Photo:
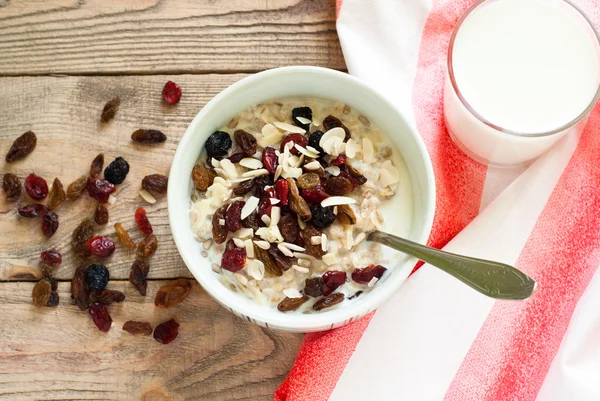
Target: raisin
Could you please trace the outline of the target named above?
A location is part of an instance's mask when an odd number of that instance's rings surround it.
[[[296,310],[309,299],[307,296],[303,295],[302,297],[296,298],[291,298],[287,297],[282,300],[277,306],[277,309],[281,312],[295,311]]]
[[[345,136],[344,142],[348,141],[351,137],[351,134],[349,130],[341,121],[341,120],[331,115],[328,115],[323,121],[323,125],[326,131],[336,127],[340,127],[344,129],[346,135]]]
[[[190,293],[192,286],[191,281],[184,279],[179,279],[174,282],[171,282],[162,286],[156,294],[154,304],[160,308],[168,308],[180,304]]]
[[[114,227],[116,232],[119,239],[123,245],[134,250],[137,246],[133,241],[126,230],[124,228],[120,222],[119,222],[114,225]]]
[[[375,276],[378,280],[381,278],[387,269],[380,265],[374,265],[372,264],[364,268],[358,268],[353,271],[351,275],[353,281],[363,284],[368,284]]]
[[[151,257],[155,253],[157,249],[158,243],[157,237],[153,234],[151,234],[140,241],[137,247],[136,253],[139,258],[147,258]]]
[[[248,180],[240,182],[238,185],[233,188],[233,194],[237,196],[242,196],[250,192],[253,188],[255,184],[255,179],[251,179],[253,180]]]
[[[121,157],[118,157],[113,161],[105,168],[104,173],[104,178],[109,182],[115,185],[121,184],[125,179],[128,173],[129,173],[130,167],[127,161]]]
[[[285,147],[289,142],[293,142],[293,144],[297,144],[303,147],[306,147],[308,140],[305,135],[294,133],[286,136],[281,143],[280,148],[280,152],[283,152]],[[288,151],[293,155],[298,155],[299,151],[294,146]]]
[[[342,196],[347,194],[353,191],[355,187],[349,179],[340,175],[338,176],[332,176],[328,178],[324,185],[324,189],[328,194],[338,196]]]
[[[60,266],[62,262],[62,254],[57,251],[53,249],[50,249],[45,251],[41,252],[40,257],[41,260],[49,265],[56,267]]]
[[[72,201],[78,199],[83,193],[86,189],[87,183],[87,176],[81,176],[69,185],[67,191],[67,199]]]
[[[245,204],[245,201],[236,201],[231,203],[226,212],[225,220],[227,229],[231,232],[234,232],[238,230],[242,227],[241,222],[241,211]]]
[[[175,82],[171,81],[167,81],[164,86],[162,92],[162,96],[165,102],[171,105],[175,105],[180,101],[182,94],[181,88]]]
[[[212,157],[221,157],[227,155],[228,152],[232,145],[232,141],[230,136],[228,133],[221,131],[217,131],[212,134],[208,138],[205,143],[205,146],[209,160]]]
[[[158,194],[166,194],[168,186],[168,177],[164,175],[158,174],[153,174],[147,176],[143,178],[142,183],[142,188],[150,192]]]
[[[308,131],[310,127],[310,123],[304,123],[298,120],[298,116],[306,119],[312,121],[313,116],[312,115],[312,111],[309,107],[305,106],[303,107],[297,107],[292,110],[292,119],[295,124],[300,127]]]
[[[258,247],[259,246],[254,246],[254,251],[256,259],[260,260],[265,265],[265,270],[269,275],[279,277],[284,273],[275,262],[269,251]]]
[[[314,236],[321,236],[322,232],[310,224],[307,224],[306,228],[301,232],[301,236],[304,241],[304,246],[306,249],[307,253],[311,255],[317,259],[321,259],[325,252],[322,249],[321,244],[315,244],[317,245],[312,244],[311,239]]]
[[[125,331],[133,335],[139,335],[148,336],[152,334],[153,330],[151,324],[148,322],[139,322],[130,320],[130,321],[125,322],[122,328]]]
[[[64,188],[61,182],[58,178],[55,178],[53,182],[52,187],[49,194],[48,209],[53,210],[59,206],[66,200],[67,196],[65,192]]]
[[[289,196],[289,208],[305,221],[310,220],[312,216],[310,209],[305,199],[300,196],[296,182],[291,178],[287,178],[290,193]]]
[[[85,310],[88,306],[89,288],[86,282],[85,277],[86,267],[81,266],[77,268],[71,282],[71,298],[75,301],[76,305],[81,309],[79,310]]]
[[[125,294],[119,291],[113,290],[104,289],[99,291],[94,290],[90,292],[89,299],[89,303],[99,303],[105,305],[109,305],[113,303],[122,303],[125,299]]]
[[[115,245],[113,241],[109,238],[102,236],[96,236],[86,242],[86,245],[90,250],[93,255],[101,258],[105,258],[110,257],[114,253],[115,249]]]
[[[216,175],[202,164],[196,164],[192,171],[192,180],[196,189],[200,191],[206,191],[213,183],[214,179]]]
[[[289,183],[284,179],[279,179],[275,184],[275,190],[282,206],[288,206],[289,198]]]
[[[239,163],[243,158],[247,157],[247,156],[245,152],[238,152],[234,153],[230,156],[227,158],[233,163]]]
[[[75,229],[72,234],[72,239],[71,241],[72,249],[75,255],[80,258],[84,258],[88,257],[91,253],[86,244],[93,236],[93,225],[90,219],[84,219]]]
[[[59,226],[59,221],[58,216],[55,212],[50,212],[42,217],[41,228],[43,235],[48,238],[51,238],[57,230]]]
[[[322,156],[326,154],[326,153],[319,144],[321,139],[324,134],[321,130],[317,130],[310,135],[308,142],[308,146],[310,146],[319,152],[319,156]]]
[[[11,146],[5,158],[6,163],[10,163],[24,158],[31,153],[32,153],[36,146],[37,142],[37,138],[35,134],[31,131],[27,131],[16,139]]]
[[[110,278],[110,274],[108,270],[105,265],[101,264],[91,264],[85,271],[85,281],[87,285],[90,290],[100,291],[105,288]]]
[[[178,335],[178,329],[179,325],[173,318],[168,321],[158,325],[155,329],[153,335],[154,339],[160,343],[164,344],[168,344],[172,342]]]
[[[6,173],[3,177],[3,189],[6,194],[6,199],[9,201],[15,201],[19,199],[21,195],[22,191],[22,187],[20,182],[18,178],[15,174],[10,173]]]
[[[34,306],[39,307],[47,306],[49,300],[51,295],[52,290],[50,282],[45,279],[41,279],[43,280],[38,281],[33,288],[32,293],[32,301]]]
[[[94,215],[94,221],[99,225],[105,225],[108,223],[109,219],[109,213],[107,209],[104,205],[100,204],[98,204],[95,210]]]
[[[253,190],[253,195],[258,198],[262,198],[266,191],[265,187],[274,185],[273,179],[273,175],[262,175],[255,178],[255,182]],[[270,196],[273,197],[275,196]]]
[[[58,306],[60,299],[59,295],[56,290],[52,290],[50,294],[50,297],[47,304],[48,307],[54,307]]]
[[[142,144],[153,144],[165,142],[167,138],[164,133],[158,130],[148,129],[139,129],[132,133],[131,138],[134,142]]]
[[[318,184],[315,188],[309,189],[302,189],[301,195],[306,201],[310,203],[319,204],[325,199],[329,197],[329,196],[321,184]]]
[[[335,293],[328,296],[317,301],[313,306],[314,311],[319,311],[323,309],[331,307],[340,303],[344,300],[344,294],[340,293]]]
[[[316,186],[320,184],[320,178],[318,174],[314,173],[305,173],[298,178],[296,182],[297,186],[302,189],[311,189],[316,187]]]
[[[100,152],[94,159],[91,164],[90,169],[90,176],[94,178],[98,178],[100,175],[102,171],[104,164],[104,155]]]
[[[112,324],[112,319],[105,306],[99,303],[95,303],[90,305],[88,311],[93,320],[94,323],[99,330],[103,332],[108,332]]]
[[[286,271],[290,269],[292,264],[292,259],[286,256],[274,246],[271,246],[268,251],[272,258],[274,262],[281,271]]]
[[[255,210],[247,217],[242,222],[242,226],[245,228],[251,228],[255,231],[264,226],[264,224],[259,217],[259,216],[256,210]]]
[[[311,297],[315,298],[319,297],[323,295],[324,285],[322,277],[316,277],[314,278],[307,278],[305,281],[305,287],[303,293]]]
[[[51,276],[51,273],[43,273],[44,275],[44,279],[48,280],[50,282],[52,291],[56,291],[58,288],[58,281]]]
[[[26,178],[25,183],[25,189],[27,193],[32,199],[37,200],[41,200],[45,198],[48,194],[48,186],[46,182],[43,178],[32,173]]]
[[[356,217],[354,212],[350,206],[348,205],[338,205],[337,208],[337,213],[336,217],[338,221],[342,224],[347,225],[351,225],[356,224]]]
[[[141,207],[140,207],[136,209],[135,216],[135,220],[138,228],[142,233],[147,234],[152,234],[153,230],[151,225],[147,217],[146,210]]]
[[[312,214],[311,223],[316,227],[322,230],[332,225],[336,218],[333,207],[323,207],[319,204],[314,204],[310,206],[310,208]]]
[[[109,198],[111,194],[115,192],[115,188],[113,184],[106,180],[95,178],[89,177],[86,184],[87,191],[90,197],[97,199],[101,203],[107,203]]]
[[[296,216],[290,213],[284,213],[280,218],[278,225],[280,231],[283,238],[285,242],[292,243],[296,243],[299,236],[300,230]]]
[[[121,101],[120,97],[116,97],[108,101],[103,108],[101,115],[101,121],[102,123],[106,123],[114,118],[117,111],[120,105]]]
[[[23,217],[28,218],[34,218],[46,215],[49,211],[46,206],[41,204],[33,203],[34,204],[29,204],[25,206],[18,209],[18,214]]]
[[[257,141],[255,137],[251,134],[243,130],[236,130],[234,133],[234,138],[238,146],[240,147],[247,157],[251,157],[256,153],[257,147]]]
[[[221,268],[225,269],[232,272],[236,272],[240,270],[245,266],[246,260],[246,252],[245,248],[238,248],[234,243],[232,239],[230,239],[227,245],[227,249],[225,251],[222,256],[221,264]]]
[[[346,279],[346,273],[342,271],[337,271],[328,271],[323,274],[322,278],[324,285],[323,291],[323,295],[327,296],[333,292],[339,287],[345,283]]]
[[[142,296],[145,296],[147,292],[147,276],[149,272],[150,267],[147,261],[138,259],[132,264],[130,272],[129,280],[132,285],[137,289]]]
[[[346,163],[345,168],[341,169],[347,174],[351,176],[358,184],[358,185],[362,185],[366,183],[367,182],[367,178],[365,177],[359,172],[350,165],[350,164]]]
[[[212,232],[213,240],[218,244],[224,243],[227,238],[228,234],[228,229],[224,222],[222,225],[220,221],[225,221],[226,212],[229,205],[222,205],[214,214],[212,220]]]
[[[267,147],[263,149],[262,156],[262,160],[264,168],[271,174],[274,174],[277,168],[278,164],[278,157],[275,148],[271,147]]]

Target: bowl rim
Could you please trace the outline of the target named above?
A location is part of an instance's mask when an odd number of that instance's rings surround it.
[[[208,294],[227,309],[236,314],[242,315],[251,322],[280,330],[302,332],[319,331],[344,325],[373,311],[394,294],[406,279],[398,277],[395,282],[372,293],[366,298],[347,307],[316,314],[304,315],[302,321],[287,319],[279,320],[273,317],[260,313],[260,307],[251,308],[236,301],[231,291],[231,297],[219,289],[212,283],[202,280],[201,273],[195,271],[194,263],[186,250],[180,245],[188,234],[175,228],[178,224],[173,205],[178,200],[176,191],[168,191],[167,195],[169,223],[176,247],[187,268]],[[172,162],[169,177],[169,186],[183,157],[184,150],[192,139],[197,128],[203,118],[210,113],[225,99],[243,88],[278,75],[296,73],[324,75],[345,81],[350,85],[354,85],[376,97],[402,118],[411,134],[422,159],[426,179],[424,193],[429,196],[425,200],[421,226],[421,237],[413,240],[424,244],[428,239],[432,228],[435,210],[436,198],[435,181],[431,159],[423,140],[414,127],[406,119],[399,109],[385,97],[360,79],[339,71],[321,67],[305,66],[288,66],[266,70],[246,77],[230,85],[208,101],[192,120],[180,140]],[[416,258],[409,257],[405,263],[416,262]],[[225,290],[230,291],[220,284]]]

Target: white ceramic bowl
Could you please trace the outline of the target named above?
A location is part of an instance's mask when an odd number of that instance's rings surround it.
[[[206,291],[228,310],[249,321],[266,327],[297,332],[309,332],[326,330],[344,325],[374,310],[392,295],[406,279],[416,262],[415,258],[403,258],[392,270],[392,274],[378,283],[374,290],[341,307],[312,314],[281,313],[274,308],[265,308],[223,286],[211,268],[211,262],[201,256],[201,244],[194,238],[189,219],[191,183],[190,175],[208,136],[231,119],[239,112],[253,105],[275,99],[293,96],[308,96],[332,99],[343,102],[357,109],[389,136],[406,163],[411,181],[413,198],[413,216],[408,238],[419,243],[425,243],[431,230],[435,205],[435,186],[432,166],[426,149],[419,135],[410,127],[397,109],[379,94],[361,81],[347,74],[332,70],[314,67],[285,67],[265,71],[248,77],[230,86],[215,97],[201,110],[188,127],[177,149],[170,172],[168,194],[168,206],[170,223],[176,245],[186,265]]]

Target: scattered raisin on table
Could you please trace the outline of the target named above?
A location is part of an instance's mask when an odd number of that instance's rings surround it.
[[[147,215],[145,209],[141,207],[140,207],[136,209],[135,216],[135,220],[138,228],[142,233],[147,234],[152,234],[153,230],[151,225],[147,217]]]
[[[86,282],[85,276],[86,268],[85,266],[81,266],[76,269],[74,276],[71,281],[71,298],[75,301],[76,305],[81,309],[79,310],[85,310],[88,306],[89,292],[89,288]]]
[[[178,329],[179,325],[173,318],[168,321],[158,325],[155,329],[153,335],[154,339],[160,343],[164,344],[168,344],[174,340],[178,335]]]
[[[162,96],[166,103],[170,105],[174,105],[178,103],[181,99],[182,93],[181,89],[179,85],[172,81],[167,81],[164,86],[162,92]]]
[[[158,174],[153,174],[147,176],[143,178],[142,183],[142,188],[150,192],[160,194],[166,194],[168,187],[168,177],[164,175]]]
[[[130,272],[129,280],[132,285],[137,289],[142,296],[145,296],[147,292],[147,276],[149,272],[150,266],[147,261],[138,259],[132,264]]]
[[[71,241],[72,249],[75,255],[80,258],[84,258],[88,257],[91,253],[86,244],[93,236],[93,225],[90,219],[86,218],[77,226],[73,232]]]
[[[104,178],[111,183],[115,185],[121,184],[125,179],[129,171],[130,167],[127,161],[121,157],[118,157],[113,161],[105,168],[104,173]]]
[[[49,194],[48,209],[53,210],[59,206],[66,200],[67,196],[65,192],[64,188],[61,182],[58,178],[55,178],[53,182],[52,187]]]
[[[68,186],[67,193],[67,199],[71,201],[78,199],[83,193],[86,189],[87,183],[87,176],[83,175],[74,181]]]
[[[25,183],[25,189],[27,193],[32,199],[37,200],[41,200],[45,198],[48,194],[48,186],[46,182],[43,178],[32,173],[26,178]]]
[[[155,297],[155,306],[162,308],[169,308],[180,304],[190,293],[192,286],[191,281],[184,279],[179,279],[174,282],[167,283],[160,288]]]
[[[3,189],[6,194],[6,199],[9,201],[15,201],[19,199],[21,195],[22,191],[22,187],[20,182],[18,178],[15,174],[10,173],[6,173],[3,177]]]
[[[113,241],[109,238],[102,236],[96,236],[87,241],[86,245],[90,250],[91,254],[100,258],[105,258],[109,257],[114,253],[115,249],[115,245]]]
[[[102,204],[98,204],[94,212],[94,221],[99,225],[105,225],[108,223],[109,219],[109,213],[107,208]]]
[[[228,204],[227,204],[220,207],[214,214],[212,220],[212,230],[213,240],[218,244],[224,243],[227,238],[228,234],[228,229],[224,222],[225,220]],[[222,220],[224,224],[220,224]]]
[[[296,125],[308,131],[310,127],[310,123],[304,123],[298,120],[298,117],[304,118],[308,120],[312,121],[313,116],[310,107],[304,106],[302,107],[297,107],[292,110],[292,119],[295,124]]]
[[[227,155],[228,152],[232,145],[232,141],[230,136],[228,133],[221,131],[217,131],[212,134],[208,138],[205,143],[205,146],[209,160],[212,157],[221,157]]]
[[[119,222],[114,225],[114,227],[116,232],[119,239],[123,245],[134,250],[137,246],[133,241],[129,235],[129,234],[124,228],[120,222]]]
[[[301,296],[303,297],[295,298],[291,298],[287,297],[282,300],[277,306],[277,309],[281,312],[295,311],[296,310],[309,299],[306,295]]]
[[[381,265],[377,265],[371,264],[364,268],[357,268],[352,272],[351,276],[353,281],[363,284],[368,284],[375,276],[378,280],[381,278],[387,269]]]
[[[41,228],[43,235],[48,238],[51,238],[57,230],[59,226],[59,221],[58,216],[55,212],[50,212],[42,217]]]
[[[314,204],[310,206],[312,217],[310,221],[316,227],[322,230],[332,225],[336,218],[334,211],[334,207],[331,206],[327,207],[323,207],[319,204]]]
[[[244,208],[245,202],[243,201],[235,201],[231,203],[226,212],[225,222],[227,228],[230,232],[234,232],[238,230],[242,227],[241,220],[241,213],[243,206]]]
[[[89,303],[100,303],[104,305],[109,305],[113,303],[122,303],[125,299],[125,294],[119,291],[106,289],[98,291],[94,290],[90,292],[89,299]]]
[[[324,132],[317,130],[310,135],[308,142],[308,146],[312,147],[318,151],[320,156],[322,156],[326,154],[326,153],[319,144],[321,139],[324,134]]]
[[[140,241],[137,247],[137,256],[140,258],[148,258],[155,253],[157,249],[158,243],[157,237],[153,233]]]
[[[332,270],[334,271],[328,271],[323,274],[321,278],[322,278],[324,286],[323,291],[323,295],[328,296],[338,288],[345,283],[346,279],[346,273],[343,271],[338,271]]]
[[[350,206],[348,205],[338,205],[337,208],[337,212],[336,219],[342,224],[347,225],[351,225],[356,224],[356,217],[354,212]]]
[[[107,180],[96,178],[88,177],[86,186],[89,196],[97,200],[101,203],[107,203],[109,198],[111,194],[115,192],[115,186]]]
[[[90,169],[90,176],[94,178],[98,178],[100,175],[102,171],[104,164],[104,154],[100,153],[94,159],[91,164]]]
[[[272,147],[268,146],[269,147],[264,148],[262,154],[262,162],[265,169],[271,174],[275,174],[278,164],[278,157],[276,153],[276,149]]]
[[[41,279],[43,280],[38,281],[33,288],[32,293],[32,300],[34,306],[39,307],[47,306],[49,300],[51,295],[52,290],[50,282],[45,279]]]
[[[152,334],[153,330],[151,324],[148,322],[130,321],[132,320],[125,322],[122,329],[127,332],[133,335],[139,335],[148,336]]]
[[[246,156],[249,157],[253,156],[256,152],[258,144],[256,138],[251,134],[243,130],[236,130],[234,133],[234,138],[239,147],[240,147]]]
[[[100,291],[104,289],[108,283],[110,276],[108,269],[102,264],[95,263],[89,266],[85,271],[85,281],[87,285],[90,290]]]
[[[43,204],[33,203],[34,204],[29,204],[18,209],[18,214],[23,217],[28,218],[34,218],[44,216],[49,212],[48,208]]]
[[[320,260],[325,253],[322,249],[321,245],[319,244],[316,245],[312,244],[311,239],[314,236],[321,236],[321,231],[315,227],[308,223],[306,227],[303,231],[302,229],[301,235],[304,241],[304,246],[307,252],[307,253]]]
[[[11,146],[6,156],[5,161],[8,163],[23,159],[28,155],[35,149],[37,142],[37,138],[35,134],[31,131],[27,131],[16,139]]]
[[[213,183],[214,179],[216,176],[213,171],[208,168],[202,164],[196,164],[192,171],[192,180],[196,189],[203,192],[207,190]]]
[[[100,331],[104,332],[108,332],[112,324],[112,319],[108,311],[105,306],[99,303],[95,303],[90,305],[88,311],[93,320],[94,323]]]
[[[313,309],[317,311],[319,311],[323,309],[331,307],[340,303],[344,300],[344,294],[340,293],[335,293],[319,300],[313,305]]]
[[[146,129],[139,129],[132,133],[131,138],[134,142],[142,144],[152,144],[161,143],[166,141],[167,137],[164,133],[158,130]]]
[[[305,281],[304,294],[315,298],[319,297],[323,295],[324,285],[323,281],[321,277],[317,277],[313,278],[307,278]]]
[[[332,176],[327,179],[324,185],[325,191],[330,195],[338,196],[342,196],[352,192],[355,188],[350,179],[347,178],[340,175],[336,176]]]
[[[299,146],[306,147],[308,143],[307,137],[301,134],[293,133],[286,136],[281,143],[280,148],[280,152],[284,152],[285,147],[289,142],[293,142],[293,144],[298,144]],[[288,151],[293,155],[298,155],[299,151],[294,146]]]
[[[345,136],[344,142],[348,141],[351,137],[351,134],[348,128],[342,123],[340,119],[331,115],[328,115],[323,121],[323,125],[326,131],[336,127],[340,127],[344,129],[346,135]]]
[[[114,118],[117,111],[120,105],[121,101],[120,97],[116,97],[108,101],[103,108],[101,115],[101,121],[102,123],[106,123]]]
[[[271,276],[280,277],[283,273],[282,269],[279,267],[271,255],[268,250],[265,250],[254,245],[254,251],[256,259],[260,260],[264,264],[266,273]]]
[[[52,290],[47,305],[49,307],[54,307],[58,306],[60,299],[59,295],[56,290]]]
[[[289,177],[287,180],[289,187],[289,205],[290,209],[298,215],[305,221],[311,220],[312,215],[310,209],[305,199],[300,196],[298,188],[294,179]]]
[[[51,249],[41,252],[40,257],[41,260],[49,265],[56,267],[60,266],[62,262],[62,257],[61,253],[60,253],[54,249]]]

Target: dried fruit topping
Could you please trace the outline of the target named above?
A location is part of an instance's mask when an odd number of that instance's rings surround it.
[[[137,247],[137,251],[136,251],[138,258],[147,258],[151,257],[155,253],[157,249],[158,243],[157,237],[153,234],[151,234],[140,241]]]
[[[347,225],[351,225],[356,224],[356,217],[354,212],[350,206],[348,205],[338,205],[337,208],[337,213],[336,217],[338,221],[342,224]]]
[[[326,154],[326,153],[319,144],[321,139],[324,134],[321,130],[317,130],[310,135],[308,142],[308,146],[312,147],[318,151],[320,156],[322,156]]]
[[[288,206],[289,198],[289,183],[284,179],[279,179],[275,184],[275,191],[279,199],[282,206]]]
[[[324,285],[323,291],[323,295],[327,296],[333,292],[339,287],[345,283],[346,279],[346,273],[342,271],[337,271],[328,271],[323,274],[322,278]]]
[[[49,300],[51,295],[52,290],[50,282],[46,279],[42,279],[36,283],[37,284],[33,287],[32,294],[32,301],[34,306],[39,307],[47,306]]]
[[[264,226],[264,224],[261,220],[259,216],[257,211],[253,211],[248,217],[242,221],[242,226],[245,228],[251,228],[255,231]]]
[[[52,290],[47,305],[49,307],[54,307],[58,306],[60,299],[59,295],[56,290]]]
[[[225,223],[226,221],[226,226],[229,231],[234,232],[238,230],[242,227],[241,222],[241,211],[245,204],[245,201],[235,201],[230,204],[226,212]]]
[[[202,164],[196,164],[192,171],[192,180],[196,189],[200,191],[206,191],[213,183],[215,176],[216,176],[213,171],[208,169]]]
[[[91,253],[86,244],[93,236],[93,225],[90,219],[84,219],[72,233],[72,242],[71,240],[72,249],[75,255],[80,258],[84,258],[88,257]]]
[[[31,131],[27,131],[16,139],[13,143],[6,156],[5,161],[9,163],[22,159],[31,153],[35,149],[37,142],[37,138],[35,134]]]
[[[331,206],[327,207],[323,207],[319,204],[312,204],[310,208],[312,215],[311,223],[316,227],[322,230],[332,225],[336,218],[334,211],[334,207]]]
[[[138,259],[132,264],[130,272],[129,280],[132,285],[139,291],[142,296],[145,296],[147,291],[147,278],[149,271],[150,267],[147,261]]]
[[[180,101],[182,94],[181,88],[177,84],[172,81],[167,81],[164,86],[162,92],[162,96],[166,103],[170,105],[175,105]]]
[[[139,129],[132,133],[131,138],[134,142],[142,144],[152,144],[161,143],[166,141],[167,137],[163,132],[157,130],[147,129]]]
[[[276,149],[272,147],[267,147],[263,149],[262,156],[262,162],[264,167],[270,174],[274,174],[277,168],[278,164],[278,157],[276,153]]]
[[[230,239],[222,256],[221,264],[221,268],[228,270],[232,272],[236,272],[240,270],[245,266],[246,260],[246,252],[245,248],[238,248],[235,244],[232,239]]]
[[[247,157],[246,153],[242,152],[236,152],[229,156],[228,159],[229,160],[233,163],[239,163],[243,158]]]
[[[290,213],[284,213],[280,218],[278,223],[278,227],[285,242],[292,243],[294,244],[298,241],[300,230],[296,216]]]
[[[344,130],[346,135],[344,141],[345,142],[351,138],[351,134],[349,130],[341,121],[341,120],[331,115],[328,115],[323,121],[323,125],[326,131],[336,127],[342,127]]]
[[[142,183],[142,188],[150,192],[158,194],[166,194],[168,186],[168,177],[164,175],[158,174],[153,174],[147,176],[143,178]]]
[[[129,171],[130,167],[127,161],[121,157],[117,157],[114,161],[109,164],[104,171],[104,178],[111,183],[115,185],[121,184],[125,179]]]
[[[131,238],[128,233],[120,222],[119,222],[114,225],[114,227],[116,232],[119,239],[123,245],[129,248],[134,249],[137,247],[136,245]]]
[[[255,184],[255,179],[251,179],[253,180],[248,180],[240,182],[238,185],[233,188],[233,194],[237,196],[242,196],[246,194],[252,190]]]
[[[325,199],[329,197],[329,196],[321,184],[318,184],[315,188],[309,189],[302,189],[301,195],[307,202],[317,204],[321,203]]]
[[[40,257],[41,260],[49,265],[53,266],[54,267],[59,267],[62,262],[62,257],[61,253],[60,253],[54,249],[50,249],[45,251],[41,252]]]
[[[319,311],[323,309],[331,307],[340,303],[344,300],[344,294],[340,293],[335,293],[328,296],[317,301],[313,306],[314,311]]]
[[[217,131],[212,134],[209,137],[205,142],[205,146],[209,160],[212,157],[219,157],[226,156],[228,152],[232,145],[232,141],[230,136],[228,133],[221,131]]]
[[[120,97],[117,96],[106,103],[102,111],[101,116],[101,121],[102,123],[106,123],[114,118],[117,111],[120,105],[121,101]]]
[[[162,286],[157,293],[154,302],[156,307],[167,308],[180,304],[190,293],[192,286],[191,281],[184,279],[179,279],[177,280],[166,284]]]
[[[83,193],[86,189],[87,183],[87,176],[81,176],[69,185],[67,191],[67,199],[72,201],[78,199]]]
[[[375,276],[378,280],[381,278],[387,269],[380,265],[375,265],[371,264],[364,268],[358,268],[353,271],[351,275],[353,281],[363,284],[368,284]]]
[[[152,234],[153,230],[151,225],[147,217],[146,210],[141,207],[140,207],[136,209],[135,216],[135,220],[138,228],[142,233],[147,234]]]
[[[307,296],[303,295],[302,297],[296,298],[291,298],[287,297],[282,300],[277,306],[277,309],[281,312],[295,311],[296,310],[309,299]]]
[[[227,238],[228,233],[228,229],[224,222],[225,222],[226,212],[229,205],[222,205],[214,214],[212,220],[212,230],[213,240],[218,244],[224,243]]]
[[[91,264],[85,271],[85,281],[89,289],[99,291],[103,290],[106,286],[109,280],[110,274],[108,270],[105,265],[101,264]]]
[[[20,182],[18,178],[15,174],[10,173],[6,173],[3,177],[3,189],[6,194],[6,199],[9,201],[15,201],[19,199],[21,195],[22,191],[22,187]]]
[[[348,301],[349,300],[356,298],[362,294],[364,292],[362,291],[357,291],[357,292],[352,295],[353,296],[348,297]]]
[[[355,180],[358,184],[358,185],[362,185],[366,183],[367,182],[367,178],[365,177],[348,163],[346,163],[342,170],[342,173],[346,173],[347,174]]]
[[[302,107],[297,107],[292,110],[292,119],[295,124],[296,125],[308,131],[310,127],[310,122],[306,123],[299,120],[298,117],[308,120],[312,121],[313,116],[312,115],[312,111],[309,107],[306,106]]]
[[[94,221],[99,225],[105,225],[108,223],[109,219],[109,213],[107,209],[104,205],[100,204],[98,204],[95,210],[94,215]]]
[[[318,174],[314,173],[305,173],[298,178],[296,183],[298,187],[304,190],[305,189],[310,189],[314,188],[318,185],[320,184],[320,178]]]
[[[256,259],[260,260],[264,264],[266,273],[271,276],[277,276],[277,277],[281,276],[283,272],[282,270],[275,261],[271,255],[268,250],[265,250],[254,245],[254,251]]]
[[[113,241],[109,238],[102,236],[95,236],[86,243],[86,245],[90,250],[93,255],[101,258],[105,258],[110,257],[114,253],[115,249],[115,245]]]
[[[102,171],[104,164],[104,155],[100,152],[94,159],[91,164],[90,171],[90,176],[94,178],[98,178],[100,175]]]
[[[234,138],[238,146],[240,147],[247,157],[251,157],[256,153],[257,147],[257,141],[255,137],[251,134],[243,130],[236,130],[234,133]]]
[[[101,203],[107,203],[110,195],[115,192],[115,188],[113,184],[106,180],[95,178],[89,177],[86,184],[87,191],[90,197],[97,199]]]
[[[260,199],[257,211],[259,218],[262,218],[263,215],[271,216],[272,206],[273,206],[270,200],[272,198],[277,199],[277,196],[273,188],[269,188],[268,190],[264,191],[262,196]],[[255,193],[257,188],[255,185]]]
[[[42,217],[41,228],[43,235],[47,238],[51,238],[57,230],[59,226],[59,221],[58,216],[55,212],[50,212]]]
[[[347,157],[345,154],[341,154],[331,161],[331,164],[338,167],[347,163]]]
[[[71,281],[71,297],[75,302],[78,307],[82,310],[84,310],[88,307],[89,289],[85,279],[86,266],[81,266],[76,269],[74,276]]]
[[[323,295],[324,285],[322,277],[316,277],[314,278],[307,278],[305,281],[305,287],[303,293],[311,297],[315,298],[319,297]]]
[[[303,147],[307,147],[308,140],[305,135],[294,133],[286,136],[281,143],[280,150],[280,152],[283,152],[285,147],[287,143],[292,142],[299,145]],[[293,146],[290,150],[291,155],[296,155],[300,152],[294,147]]]
[[[268,251],[272,258],[274,262],[277,266],[280,271],[286,271],[290,269],[292,264],[292,259],[286,256],[274,246],[271,246]]]
[[[253,190],[253,195],[258,198],[262,198],[266,191],[265,187],[274,185],[273,179],[273,175],[262,175],[255,178],[255,182]],[[270,196],[271,197],[275,197],[274,190]]]
[[[61,182],[58,178],[55,178],[50,191],[49,196],[48,207],[51,211],[55,209],[66,200],[67,196],[64,190],[64,188]]]
[[[168,344],[174,340],[177,337],[179,324],[173,319],[158,325],[155,329],[153,335],[154,339],[160,343],[164,344]]]
[[[322,232],[310,224],[307,224],[306,228],[301,232],[301,236],[304,241],[304,246],[306,249],[307,253],[311,255],[317,259],[321,259],[325,252],[322,249],[321,245],[317,244],[317,245],[312,244],[311,238],[315,236],[321,236]]]
[[[289,186],[289,208],[293,211],[305,221],[311,220],[312,215],[310,209],[305,199],[300,196],[298,188],[295,181],[291,178],[286,178]]]
[[[90,292],[89,299],[89,303],[99,303],[105,305],[109,305],[113,303],[122,303],[125,299],[125,294],[119,291],[113,290],[104,289],[99,291],[94,290]]]
[[[44,216],[48,213],[48,209],[45,205],[34,203],[33,204],[29,204],[25,206],[18,209],[18,214],[26,218],[34,218]]]
[[[26,178],[25,183],[25,189],[27,193],[32,199],[37,200],[41,200],[45,198],[48,194],[48,186],[46,182],[43,178],[32,173]]]
[[[130,321],[125,322],[122,328],[125,331],[133,335],[139,335],[148,336],[152,334],[153,330],[151,324],[148,322],[139,322],[130,320]]]
[[[98,329],[103,332],[108,332],[112,324],[112,319],[105,306],[99,303],[95,303],[90,305],[88,311]]]

